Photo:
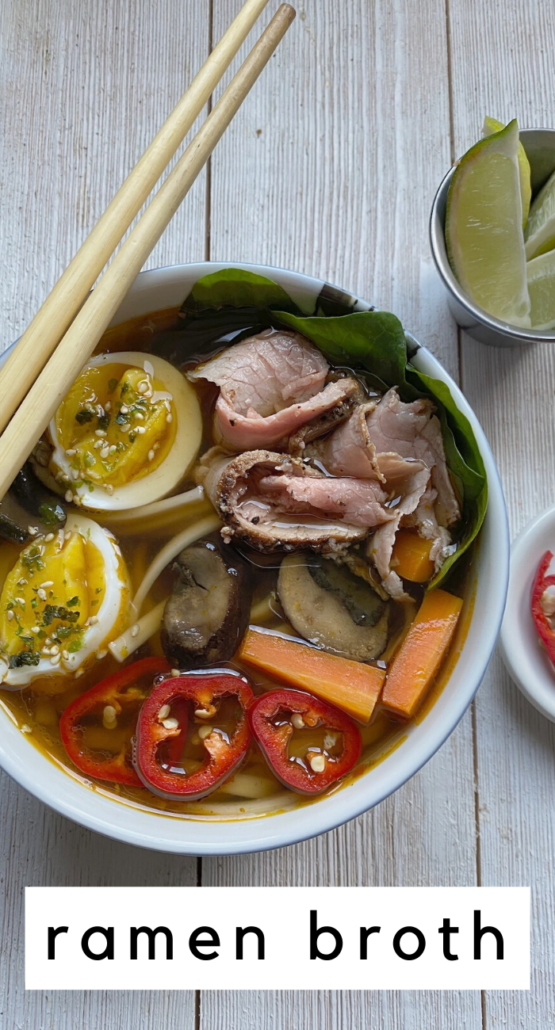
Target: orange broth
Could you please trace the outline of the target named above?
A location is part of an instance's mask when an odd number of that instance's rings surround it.
[[[36,682],[21,691],[0,688],[0,704],[6,713],[22,730],[31,744],[83,785],[126,804],[155,811],[160,815],[199,818],[234,819],[276,813],[288,807],[315,803],[319,798],[305,798],[287,790],[271,772],[257,746],[253,743],[238,773],[254,773],[259,779],[264,796],[255,804],[219,789],[203,800],[180,802],[163,799],[145,789],[92,780],[82,775],[69,760],[61,740],[58,723],[62,711],[80,694],[123,667],[109,654],[78,677],[55,677]],[[369,725],[360,727],[363,744],[362,756],[354,771],[328,789],[327,794],[344,788],[380,762],[406,739],[406,727],[390,719],[378,702]],[[174,308],[134,318],[107,331],[95,353],[131,350],[148,353],[153,334],[170,328],[175,322],[178,309]],[[137,589],[151,560],[181,526],[176,526],[163,532],[129,536],[115,530],[130,576],[133,592]],[[466,637],[472,614],[473,598],[468,598],[451,649],[415,720],[420,721],[430,709],[445,686]],[[107,730],[100,724],[87,732],[89,745],[111,752],[132,734],[127,726]],[[204,421],[202,451],[212,444],[212,412],[218,390],[208,383],[195,383]],[[266,568],[255,568],[255,586],[251,610],[276,589],[278,557]],[[191,771],[202,761],[203,749],[195,723],[191,721],[182,758],[183,767]],[[259,625],[297,636],[286,620],[277,601],[273,600]],[[464,597],[470,577],[471,556],[461,560],[448,586],[449,591]],[[256,694],[281,685],[233,660],[225,664],[246,674]],[[171,590],[171,573],[167,568],[152,588],[145,605],[145,611],[165,598]],[[13,544],[0,542],[0,588],[18,553]],[[128,658],[126,664],[131,664],[139,658],[163,653],[158,632],[149,642]],[[385,653],[389,662],[410,625],[402,626],[404,616],[397,614],[397,632]],[[319,745],[319,730],[302,729],[302,747]],[[82,513],[103,525],[102,513],[87,510]],[[179,493],[195,485],[190,481],[179,486]],[[258,564],[260,557],[253,553],[254,565]],[[183,366],[195,366],[198,361],[192,360]],[[292,749],[300,747],[299,742],[292,741]]]

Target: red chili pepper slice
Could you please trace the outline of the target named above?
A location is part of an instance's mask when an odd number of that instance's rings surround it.
[[[555,584],[555,575],[545,575],[553,558],[553,552],[547,551],[543,556],[538,567],[532,588],[531,599],[531,611],[537,631],[553,664],[555,664],[555,634],[545,613],[541,601],[547,587]]]
[[[176,678],[166,679],[155,688],[143,705],[137,724],[134,746],[134,764],[138,775],[146,787],[163,797],[176,800],[192,800],[201,798],[212,792],[233,773],[245,756],[251,737],[247,711],[255,698],[245,677],[224,670],[213,672],[185,673]],[[211,732],[202,739],[205,756],[200,767],[189,773],[181,766],[175,766],[175,758],[166,749],[179,736],[181,753],[186,738],[181,725],[173,726],[177,710],[181,710],[185,701],[194,712],[202,711],[208,714],[204,717],[197,716],[198,725],[211,726]],[[234,728],[231,735],[218,728],[218,710],[226,697],[236,698],[239,707]]]
[[[274,773],[286,787],[303,794],[315,795],[320,793],[349,772],[355,765],[361,753],[362,743],[359,730],[349,716],[328,704],[304,692],[283,689],[271,691],[257,700],[249,714],[253,734]],[[309,730],[326,729],[322,747],[308,746],[303,757],[290,754],[290,744],[295,728],[303,731],[305,726]],[[338,742],[333,736],[340,733],[342,739],[340,754],[336,753]]]
[[[65,710],[60,720],[60,730],[63,743],[70,759],[78,769],[87,775],[98,779],[135,786],[143,786],[132,765],[130,737],[115,755],[111,756],[100,750],[93,749],[86,744],[86,725],[94,725],[102,720],[104,708],[109,705],[115,709],[116,717],[132,715],[135,719],[154,678],[170,670],[169,663],[162,657],[148,657],[122,669],[103,680],[74,700]],[[140,684],[146,680],[146,688]],[[132,722],[131,732],[135,729]]]

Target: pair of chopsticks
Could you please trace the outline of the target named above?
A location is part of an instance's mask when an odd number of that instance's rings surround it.
[[[267,4],[269,0],[248,0],[107,208],[37,313],[1,372],[0,439],[0,501],[4,495],[74,381],[95,348],[141,268],[296,16],[290,4],[282,5],[116,255],[92,293],[88,293],[107,262]]]

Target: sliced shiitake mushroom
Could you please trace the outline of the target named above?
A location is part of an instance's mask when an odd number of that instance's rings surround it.
[[[370,586],[343,566],[317,555],[302,553],[288,556],[282,561],[278,581],[278,595],[287,618],[293,627],[302,637],[326,650],[355,660],[364,661],[378,658],[387,645],[390,606],[380,598]]]
[[[224,556],[217,544],[207,541],[197,543],[181,552],[173,566],[175,577],[172,593],[165,606],[162,634],[162,644],[167,657],[181,669],[202,667],[230,659],[235,652],[246,628],[250,607],[250,593],[247,580],[248,574],[243,564],[231,554]]]

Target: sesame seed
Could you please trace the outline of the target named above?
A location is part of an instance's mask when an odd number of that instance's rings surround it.
[[[180,670],[176,668],[172,668],[171,671],[171,676],[174,677],[178,677],[180,674]]]
[[[171,413],[169,413],[166,417],[166,423],[168,423],[168,424],[172,422],[173,418]]]
[[[25,598],[19,597],[15,597],[15,602],[21,606],[21,607],[25,608],[26,602],[25,603]]]
[[[49,580],[45,581],[40,584],[40,588],[46,589],[54,585],[54,581],[52,580]]]
[[[158,442],[153,445],[153,450],[155,451],[159,450],[160,446],[160,443]]]
[[[74,456],[77,452],[77,450],[72,448],[66,450],[66,456],[70,457]]]
[[[293,713],[291,717],[291,723],[295,729],[302,729],[305,725],[303,717],[298,713]]]
[[[30,536],[34,536],[38,534],[38,529],[32,526],[28,526],[28,533]]]
[[[316,754],[309,759],[309,763],[311,767],[313,772],[320,773],[324,771],[326,766],[326,761],[325,756],[320,754]]]
[[[112,408],[111,401],[107,401],[105,405],[105,411],[107,412],[111,411],[111,406]]]
[[[148,460],[151,461],[154,459],[155,455],[155,451],[152,449],[151,449],[148,454]]]
[[[211,711],[204,709],[196,709],[194,715],[198,718],[205,719],[211,717],[213,713]]]
[[[39,633],[40,629],[38,625],[32,626],[30,632],[34,634],[35,634]]]
[[[102,438],[107,436],[106,431],[101,429],[97,429],[96,428],[95,433],[96,436]]]
[[[58,655],[60,651],[60,647],[56,644],[51,649],[51,654],[54,655]]]
[[[106,491],[110,496],[114,494],[114,489],[113,485],[109,484],[108,483],[105,487]]]
[[[68,651],[64,649],[62,652],[62,657],[65,661],[69,660],[70,656]]]
[[[170,714],[170,707],[168,704],[164,704],[159,710],[157,717],[159,721],[164,721],[162,720],[167,719]]]
[[[201,740],[205,739],[212,733],[213,727],[208,725],[200,727],[198,731],[198,735]]]
[[[65,494],[65,498],[66,502],[71,503],[73,500],[73,495],[72,491],[68,489]],[[67,540],[67,535],[66,538]]]
[[[133,626],[131,630],[131,635],[134,639],[138,635],[140,631],[140,627],[138,623],[134,625]]]
[[[24,586],[28,584],[28,580],[24,577],[22,577],[17,581],[17,585],[22,586]]]
[[[71,469],[70,472],[71,476],[74,481],[78,480],[80,476],[80,472],[79,469]]]
[[[144,420],[144,414],[141,412],[137,410],[136,409],[133,413],[134,420],[135,419]]]
[[[110,445],[109,450],[110,453],[112,454],[116,452],[117,450],[117,446],[115,445]]]
[[[54,533],[50,532],[45,537],[45,542],[48,543],[53,541],[54,539]]]
[[[93,445],[93,449],[100,450],[98,449],[103,448],[104,444],[104,443],[103,439],[97,439]]]
[[[14,617],[14,613],[11,609],[7,611],[7,617],[8,621],[12,621]]]
[[[23,724],[21,727],[21,731],[26,734],[31,734],[32,732],[32,728],[27,724]]]
[[[125,405],[121,405],[120,412],[120,413],[124,415],[129,413],[129,408]]]
[[[143,381],[138,384],[137,389],[138,393],[143,394],[147,393],[149,389],[149,385],[147,381]]]
[[[45,646],[44,646],[41,651],[41,654],[44,656],[50,656],[51,652],[49,648]]]
[[[37,591],[38,598],[43,601],[47,601],[47,596],[46,592],[43,588],[39,588]]]
[[[109,446],[104,446],[100,451],[100,456],[103,460],[109,456],[110,450]]]
[[[53,666],[57,666],[60,662],[61,658],[60,654],[54,654],[50,659],[50,664]]]
[[[95,625],[99,622],[98,616],[94,615],[87,620],[87,622],[91,625]]]
[[[146,428],[142,426],[137,426],[135,432],[136,430],[136,433],[141,435],[146,433]]]
[[[108,654],[108,650],[102,650],[97,652],[96,656],[97,660],[102,660]]]
[[[173,729],[177,729],[179,726],[178,719],[171,717],[162,720],[162,724],[167,730]]]

